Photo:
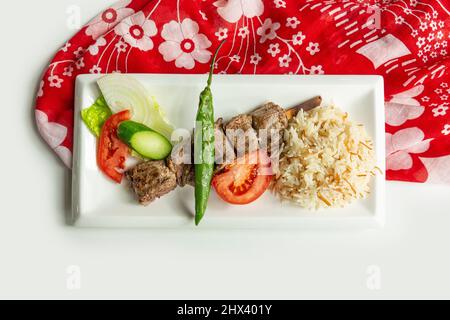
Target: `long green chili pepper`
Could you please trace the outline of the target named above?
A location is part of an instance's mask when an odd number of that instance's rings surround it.
[[[211,68],[207,84],[207,86],[201,94],[200,99],[199,107],[196,119],[195,142],[195,224],[198,226],[205,214],[210,193],[214,167],[215,154],[214,113],[213,98],[211,88],[212,79],[215,67],[215,62],[219,51],[225,41],[223,41],[219,46],[215,54],[211,64]]]

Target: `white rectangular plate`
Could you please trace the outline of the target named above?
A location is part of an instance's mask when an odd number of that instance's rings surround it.
[[[111,182],[98,170],[96,160],[96,139],[89,131],[80,119],[80,110],[91,106],[100,93],[95,81],[101,76],[91,75],[82,75],[77,78],[76,89],[75,131],[72,216],[75,226],[90,227],[140,227],[163,228],[194,228],[192,211],[194,206],[193,188],[189,187],[181,188],[145,207],[140,206],[125,183],[118,185]],[[228,75],[214,77],[212,90],[214,95],[216,117],[227,119],[235,115],[253,110],[265,102],[272,101],[286,108],[318,95],[322,96],[325,103],[333,103],[350,114],[351,120],[364,124],[374,142],[378,166],[384,171],[385,146],[384,121],[384,93],[382,76],[262,76]],[[232,206],[220,201],[213,191],[209,204],[207,214],[200,227],[205,228],[262,228],[266,229],[279,228],[366,228],[383,226],[385,218],[385,176],[379,175],[373,180],[372,191],[368,199],[356,201],[345,208],[316,211],[309,211],[287,203],[280,203],[269,191],[257,201],[247,206]],[[139,74],[134,76],[143,83],[166,111],[168,117],[177,128],[193,128],[200,94],[206,84],[206,75],[161,75]]]

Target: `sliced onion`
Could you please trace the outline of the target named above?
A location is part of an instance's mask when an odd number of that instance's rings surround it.
[[[174,128],[166,120],[159,106],[149,94],[143,85],[132,76],[117,73],[105,76],[97,81],[102,94],[113,113],[117,113],[126,109],[130,110],[132,114],[132,120],[141,123],[162,134],[170,139]]]

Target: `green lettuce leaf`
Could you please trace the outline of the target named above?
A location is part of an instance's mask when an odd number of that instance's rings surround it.
[[[103,125],[106,121],[112,114],[112,113],[105,100],[103,96],[100,96],[91,107],[88,108],[81,111],[81,116],[83,121],[93,134],[98,137],[100,136],[101,129]]]

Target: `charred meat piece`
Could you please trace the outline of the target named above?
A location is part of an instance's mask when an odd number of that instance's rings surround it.
[[[171,171],[175,173],[177,184],[178,186],[183,187],[187,185],[194,186],[195,186],[195,176],[194,165],[181,163],[181,164],[176,163],[172,158],[168,158],[167,161],[167,166]]]
[[[250,114],[253,120],[252,124],[255,130],[257,130],[259,138],[259,146],[264,149],[266,149],[269,155],[273,152],[279,152],[282,142],[282,130],[286,129],[288,125],[288,119],[283,108],[271,102],[270,102],[257,109]]]
[[[167,160],[167,165],[170,170],[176,174],[177,184],[181,187],[188,185],[195,186],[195,178],[193,161],[194,159],[194,145],[193,136],[187,136],[189,137],[184,137],[184,139],[174,146],[171,156]]]
[[[166,165],[164,161],[147,161],[139,164],[125,174],[138,198],[140,203],[144,205],[148,205],[156,199],[161,197],[173,191],[177,186],[177,180],[174,172],[171,171]]]
[[[250,113],[252,117],[252,123],[253,127],[256,131],[263,130],[272,130],[270,129],[281,130],[287,128],[288,124],[288,120],[284,109],[277,105],[271,102],[270,102]]]
[[[223,126],[223,119],[219,118],[215,123],[215,163],[220,166],[233,162],[235,158],[235,154],[234,149],[230,141],[225,134]]]
[[[249,152],[254,151],[258,149],[258,138],[257,133],[254,129],[252,125],[253,120],[251,115],[245,114],[241,114],[231,119],[225,126],[225,133],[231,144],[236,151],[236,156],[239,157]]]

